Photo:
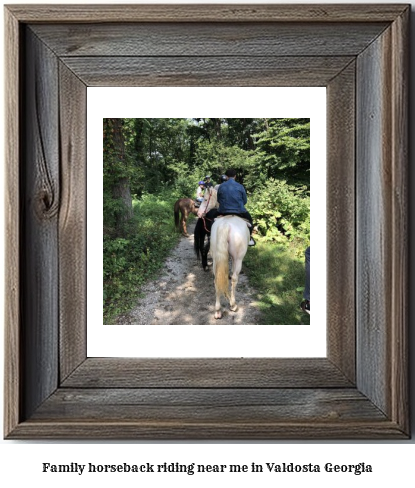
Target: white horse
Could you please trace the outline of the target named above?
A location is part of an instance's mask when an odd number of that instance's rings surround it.
[[[210,187],[206,189],[203,199],[204,198],[198,210],[197,215],[199,218],[204,216],[207,212],[213,208],[217,207],[217,191],[212,187]]]
[[[229,299],[230,307],[230,311],[236,311],[237,307],[235,299],[235,291],[238,281],[238,277],[242,267],[242,261],[247,251],[250,235],[247,223],[239,217],[230,215],[219,218],[213,223],[211,231],[210,248],[213,260],[213,268],[215,279],[216,298],[215,311],[215,318],[218,319],[222,318],[222,313],[220,299],[222,295]],[[232,259],[231,289],[229,294],[229,255]]]

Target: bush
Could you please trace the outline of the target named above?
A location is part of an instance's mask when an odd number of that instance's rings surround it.
[[[310,198],[306,187],[296,187],[289,185],[284,181],[270,179],[253,193],[249,196],[247,208],[250,212],[260,235],[266,240],[274,241],[283,244],[290,240],[297,239],[305,243],[309,243],[310,235],[310,221],[309,217],[310,207]]]
[[[173,219],[173,206],[176,198],[173,192],[164,191],[163,195],[153,195],[145,194],[138,200],[133,200],[134,218],[128,229],[128,233],[122,237],[105,234],[103,243],[104,255],[103,261],[104,279],[104,321],[109,324],[115,316],[126,311],[132,307],[140,286],[155,275],[161,268],[169,252],[177,243],[178,235],[175,231]]]
[[[302,312],[299,306],[303,298],[303,294],[305,279],[304,247],[298,242],[291,241],[286,245],[280,245],[270,241],[266,242],[261,238],[256,246],[250,249],[244,260],[244,268],[248,275],[250,283],[256,291],[256,297],[258,305],[261,310],[261,324],[273,325],[310,324],[310,316]]]

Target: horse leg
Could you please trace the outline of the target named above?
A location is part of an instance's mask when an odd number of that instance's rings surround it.
[[[221,293],[217,288],[216,291],[216,296],[215,311],[214,318],[217,319],[221,319],[222,317],[221,305],[220,301]]]
[[[231,287],[230,306],[230,310],[234,312],[237,311],[238,308],[236,304],[235,295],[236,288],[238,281],[238,277],[242,267],[242,260],[240,259],[233,260],[233,261],[231,281]]]
[[[174,209],[174,218],[176,231],[179,231],[179,220],[180,204],[180,200],[178,200],[175,202]]]
[[[182,229],[184,236],[188,237],[187,229],[186,226],[186,222],[188,217],[188,213],[186,209],[184,209],[182,215]]]
[[[204,270],[207,271],[208,271],[208,256],[210,245],[210,241],[208,236],[208,240],[207,244],[204,245],[201,252],[202,258],[202,265]]]

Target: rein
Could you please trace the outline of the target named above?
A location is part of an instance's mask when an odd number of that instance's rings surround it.
[[[204,228],[207,233],[210,233],[211,231],[207,229],[206,224],[206,220],[211,221],[213,220],[209,219],[205,219],[207,218],[204,216],[202,217],[201,217],[203,221]],[[213,192],[209,191],[209,196],[207,200],[206,210],[209,206],[210,199],[211,197]],[[206,211],[205,211],[204,215],[206,215]]]
[[[210,234],[210,230],[206,227],[206,220],[209,220],[207,221],[212,222],[212,219],[207,219],[206,216],[206,209],[204,213],[203,212],[203,217],[199,217],[203,220],[203,226],[205,230],[208,234]],[[207,193],[209,193],[209,197],[207,200],[206,208],[209,208],[209,205],[210,199],[212,195],[212,191],[211,190]]]
[[[206,224],[206,220],[210,221],[211,223],[212,219],[206,219],[206,217],[202,217],[204,228],[207,233],[210,233],[211,231],[207,229]]]

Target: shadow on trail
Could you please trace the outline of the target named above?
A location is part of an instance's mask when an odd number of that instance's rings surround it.
[[[209,271],[205,272],[196,258],[193,248],[193,233],[196,220],[188,224],[189,237],[183,237],[165,262],[164,270],[160,276],[143,287],[136,305],[129,313],[119,317],[118,324],[156,325],[222,325],[241,324],[248,325],[260,323],[260,312],[255,297],[255,293],[250,285],[246,274],[241,274],[236,292],[238,308],[237,312],[231,312],[227,303],[223,319],[214,320],[215,292],[214,279],[210,261]]]

